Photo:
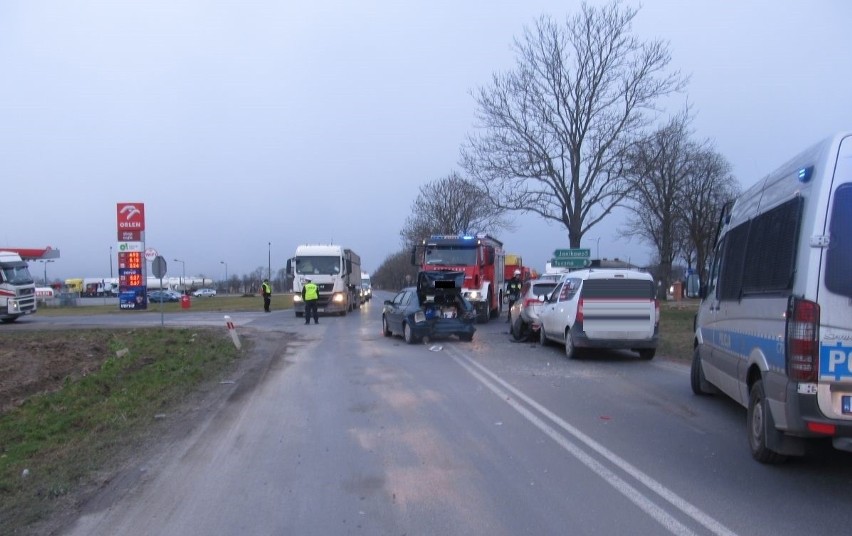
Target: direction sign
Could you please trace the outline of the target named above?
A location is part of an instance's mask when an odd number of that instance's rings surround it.
[[[555,258],[590,258],[590,248],[574,248],[572,249],[558,249],[554,250],[553,254]]]
[[[582,268],[587,266],[591,264],[590,260],[586,258],[553,258],[550,262],[552,267],[575,268]]]

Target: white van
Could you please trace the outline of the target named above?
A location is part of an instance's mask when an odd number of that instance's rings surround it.
[[[542,346],[553,340],[564,345],[566,356],[570,359],[576,356],[578,349],[588,348],[629,349],[638,352],[642,359],[650,360],[654,357],[659,339],[659,303],[656,299],[654,278],[648,273],[630,269],[609,269],[593,268],[565,273],[539,311],[540,330],[539,335]]]
[[[718,390],[747,408],[747,431],[752,456],[761,463],[774,463],[806,453],[806,438],[831,437],[835,448],[852,452],[852,132],[835,135],[806,150],[743,193],[721,216],[717,243],[696,320],[691,386],[695,394],[709,394]]]

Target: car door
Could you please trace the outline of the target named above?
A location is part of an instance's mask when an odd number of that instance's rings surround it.
[[[547,338],[551,338],[552,328],[555,322],[555,312],[560,291],[563,283],[559,282],[546,300],[542,305],[539,312],[539,320],[541,324],[541,330]]]
[[[394,333],[401,333],[403,321],[408,311],[412,297],[414,293],[409,290],[402,290],[394,297],[386,312],[386,318],[388,326]]]

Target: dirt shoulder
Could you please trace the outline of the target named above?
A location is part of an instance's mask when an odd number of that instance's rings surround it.
[[[83,513],[109,507],[137,484],[148,461],[167,451],[177,442],[187,437],[225,406],[241,399],[263,381],[269,372],[287,366],[286,355],[290,344],[297,340],[298,335],[285,332],[244,329],[241,334],[243,350],[241,355],[221,377],[200,385],[175,406],[164,411],[160,418],[141,427],[134,432],[138,437],[131,448],[118,448],[103,455],[103,465],[88,481],[69,491],[67,495],[53,500],[47,517],[35,525],[12,528],[11,534],[28,535],[60,534]],[[79,378],[101,366],[111,354],[104,344],[83,331],[78,335],[70,335],[66,332],[17,333],[4,339],[0,355],[0,414],[35,394],[58,389],[69,379]]]

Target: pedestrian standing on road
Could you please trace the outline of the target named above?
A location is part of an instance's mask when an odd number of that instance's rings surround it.
[[[509,309],[507,316],[507,323],[511,321],[511,307],[519,298],[522,285],[520,270],[516,269],[513,274],[513,277],[506,283],[506,287]]]
[[[263,299],[264,309],[265,312],[270,312],[270,308],[271,300],[272,289],[271,285],[268,280],[269,279],[264,279],[261,286]]]
[[[310,277],[306,277],[302,290],[302,298],[305,305],[305,324],[310,324],[311,315],[313,315],[314,324],[318,324],[318,286],[312,282]]]

